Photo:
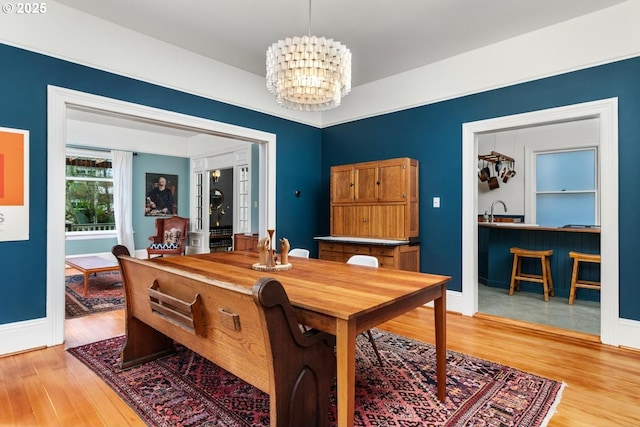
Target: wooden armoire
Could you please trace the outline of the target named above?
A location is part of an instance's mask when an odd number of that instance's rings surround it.
[[[331,168],[330,219],[330,236],[326,238],[318,238],[320,258],[345,262],[352,254],[368,254],[378,257],[380,266],[408,270],[419,271],[419,245],[415,244],[419,235],[418,212],[419,208],[418,189],[418,161],[410,158],[398,158],[378,161],[335,166]]]

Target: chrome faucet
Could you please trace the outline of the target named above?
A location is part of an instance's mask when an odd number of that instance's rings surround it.
[[[500,200],[496,200],[491,204],[490,215],[490,223],[493,223],[494,221],[494,206],[498,203],[502,204],[503,208],[504,208],[504,212],[507,212],[507,208],[504,202]]]

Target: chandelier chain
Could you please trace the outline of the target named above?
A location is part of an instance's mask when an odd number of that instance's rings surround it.
[[[309,15],[308,22],[308,36],[311,37],[311,22],[312,6],[312,2],[313,1],[309,0],[309,8],[308,15]]]

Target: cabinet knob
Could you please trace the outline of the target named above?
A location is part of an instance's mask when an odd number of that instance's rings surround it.
[[[380,181],[378,181],[377,180],[376,185],[381,185]]]
[[[353,187],[354,185],[354,184],[352,181],[349,185],[351,186],[349,187]]]
[[[403,192],[402,197],[405,198],[407,197],[405,192],[404,194]]]

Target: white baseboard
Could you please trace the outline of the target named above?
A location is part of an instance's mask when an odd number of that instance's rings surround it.
[[[620,346],[636,349],[640,350],[640,321],[636,321],[627,319],[620,319],[619,322],[618,333],[619,331],[619,342]]]
[[[447,291],[447,310],[451,312],[462,313],[463,309],[464,301],[462,293],[457,291]]]
[[[447,306],[446,308],[448,312],[462,313],[463,300],[462,293],[457,291],[453,291],[447,290],[446,294]],[[424,306],[433,307],[433,302],[429,302]]]
[[[187,246],[186,249],[186,255],[194,254],[198,254],[209,253],[211,249],[207,248],[203,248],[198,246]]]
[[[0,326],[0,356],[13,353],[20,352],[43,347],[49,345],[49,329],[45,318],[31,320],[11,323]]]

